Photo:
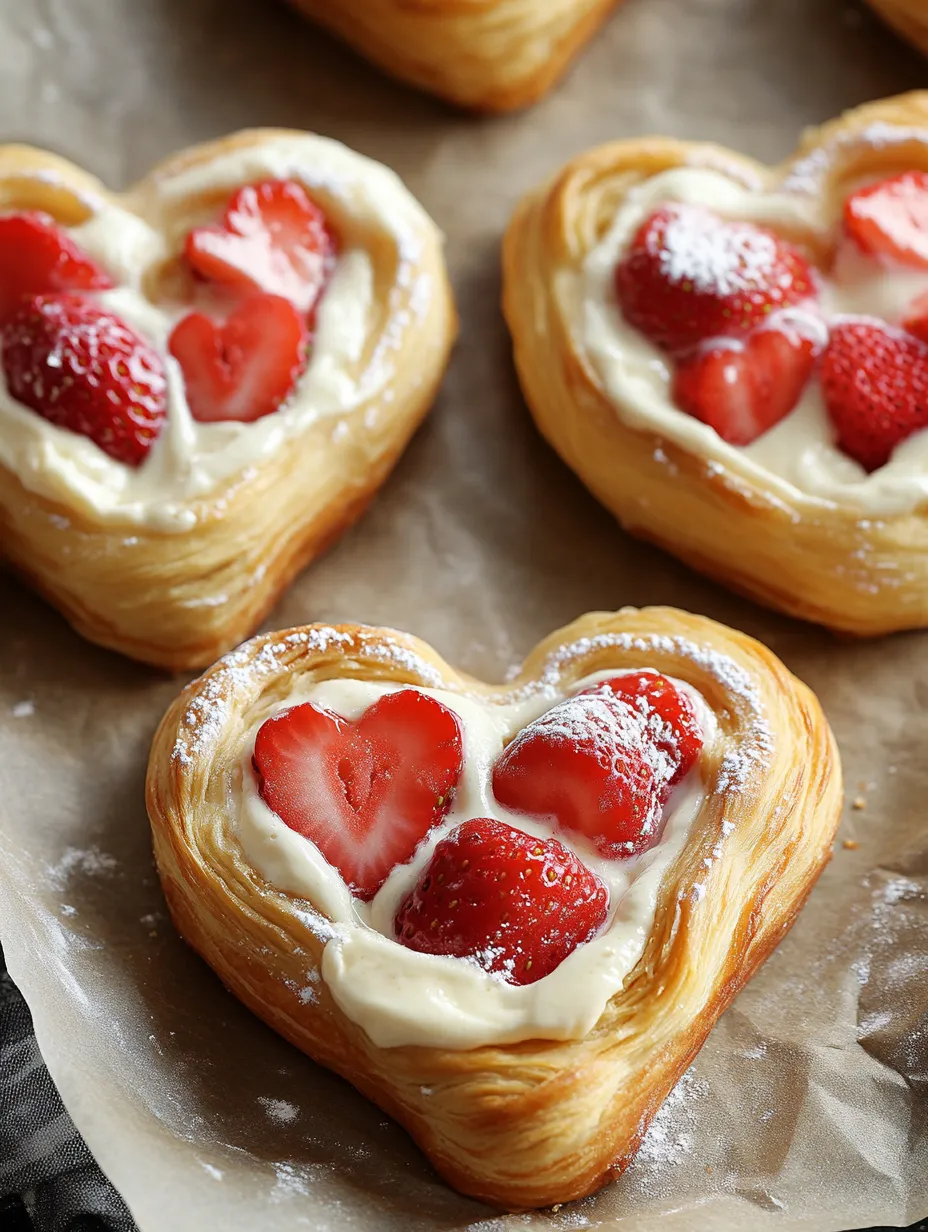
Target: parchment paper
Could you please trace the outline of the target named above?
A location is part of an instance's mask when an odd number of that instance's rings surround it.
[[[49,608],[8,579],[0,579],[0,932],[12,974],[29,1000],[42,1050],[74,1120],[146,1232],[362,1229],[366,1232],[508,1232],[513,1229],[833,1229],[910,1222],[928,1213],[928,830],[923,822],[928,781],[928,634],[857,645],[759,610],[624,535],[535,435],[513,379],[499,306],[498,238],[517,196],[575,152],[608,138],[651,131],[720,140],[772,160],[792,150],[799,129],[865,100],[928,83],[928,68],[863,10],[837,0],[628,0],[561,88],[532,113],[493,121],[470,119],[392,83],[268,0],[0,0],[0,136],[51,146],[120,187],[171,150],[251,124],[317,128],[395,166],[445,228],[464,332],[438,407],[363,523],[295,585],[268,626],[354,618],[413,630],[469,672],[497,679],[545,633],[589,609],[671,602],[731,623],[764,640],[819,693],[843,749],[850,806],[835,858],[795,929],[721,1023],[656,1122],[627,1177],[592,1200],[535,1216],[501,1216],[446,1189],[399,1129],[344,1083],[314,1066],[250,1016],[171,932],[152,867],[142,788],[148,745],[158,718],[181,684],[82,643]]]

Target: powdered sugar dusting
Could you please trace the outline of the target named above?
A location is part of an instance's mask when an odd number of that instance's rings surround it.
[[[859,131],[841,131],[824,145],[814,149],[794,165],[782,186],[784,191],[812,195],[820,192],[825,178],[830,174],[836,161],[858,153],[864,154],[871,150],[879,150],[909,144],[928,145],[928,129],[897,125],[880,121],[870,125]]]
[[[257,1101],[269,1119],[280,1124],[288,1124],[297,1120],[300,1114],[297,1106],[285,1100],[268,1097],[258,1097]]]
[[[664,213],[669,219],[664,227],[649,229],[647,247],[651,255],[657,258],[662,275],[670,283],[701,294],[710,294],[726,297],[753,293],[758,286],[782,285],[788,291],[790,284],[780,258],[779,242],[773,235],[750,224],[742,224],[721,218],[702,208],[681,205],[665,207]]]
[[[117,869],[118,863],[114,857],[94,845],[84,849],[68,847],[58,862],[49,868],[49,878],[55,886],[62,888],[74,873],[90,877],[109,876]]]

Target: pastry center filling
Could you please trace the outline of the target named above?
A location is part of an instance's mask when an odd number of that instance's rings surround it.
[[[374,348],[378,316],[374,268],[363,234],[370,227],[391,237],[400,265],[415,256],[428,221],[392,174],[325,139],[302,135],[221,156],[211,164],[181,172],[159,185],[166,204],[207,197],[218,202],[173,239],[126,208],[100,201],[89,221],[69,229],[36,210],[0,214],[0,461],[40,494],[109,517],[173,531],[188,529],[196,520],[190,504],[268,456],[320,418],[348,412],[375,394],[391,376],[391,356]],[[359,221],[342,236],[320,201],[323,196],[343,197]]]
[[[878,513],[904,512],[928,498],[928,270],[928,172],[905,172],[850,189],[836,217],[828,215],[824,198],[795,192],[763,193],[743,187],[719,172],[684,166],[647,179],[629,192],[607,235],[588,257],[577,293],[581,340],[621,413],[762,482]]]
[[[264,721],[249,741],[237,834],[247,860],[274,888],[308,900],[327,918],[322,976],[342,1009],[380,1044],[439,1042],[461,1047],[535,1037],[572,1038],[587,1031],[639,958],[648,937],[662,875],[681,849],[704,796],[700,759],[704,744],[714,738],[714,720],[702,698],[687,686],[648,670],[591,676],[559,699],[537,694],[501,705],[440,691],[345,680],[323,682]]]

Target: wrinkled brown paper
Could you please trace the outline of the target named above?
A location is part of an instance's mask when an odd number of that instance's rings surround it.
[[[928,67],[861,9],[838,0],[628,0],[559,90],[531,113],[491,121],[466,117],[388,81],[271,0],[0,0],[0,136],[50,146],[121,187],[171,150],[242,127],[269,124],[318,129],[394,166],[445,229],[464,331],[438,406],[369,514],[281,603],[268,627],[351,618],[412,629],[469,672],[497,679],[543,635],[587,610],[650,603],[674,603],[731,623],[764,640],[818,692],[842,746],[850,802],[836,856],[794,930],[725,1017],[659,1117],[627,1177],[592,1200],[531,1216],[501,1216],[446,1189],[402,1132],[347,1085],[314,1066],[249,1015],[171,932],[152,866],[142,792],[147,750],[157,720],[181,684],[82,643],[47,606],[5,577],[0,585],[0,940],[33,1011],[40,1044],[73,1118],[146,1232],[363,1229],[367,1232],[508,1232],[512,1229],[842,1229],[874,1223],[906,1224],[928,1213],[928,1029],[928,768],[928,634],[858,645],[759,610],[625,536],[538,439],[516,389],[499,308],[499,237],[516,197],[572,154],[608,138],[653,131],[716,139],[772,161],[790,152],[799,130],[859,102],[928,83]]]

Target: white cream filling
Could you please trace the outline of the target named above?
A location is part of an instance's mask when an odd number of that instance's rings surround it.
[[[465,1048],[539,1038],[580,1039],[591,1029],[642,954],[653,921],[658,891],[665,872],[681,851],[704,801],[705,789],[698,767],[676,788],[665,809],[665,823],[657,845],[629,860],[605,860],[581,839],[555,830],[553,823],[509,811],[498,804],[491,790],[492,766],[512,736],[561,699],[541,692],[515,704],[497,705],[439,690],[421,689],[459,714],[464,738],[464,767],[449,815],[418,847],[410,863],[395,868],[369,905],[353,898],[341,876],[313,843],[289,828],[261,799],[251,762],[257,726],[246,739],[235,829],[246,860],[276,889],[307,900],[333,922],[323,953],[322,976],[339,1008],[379,1046],[417,1045]],[[608,924],[596,938],[578,948],[549,975],[529,986],[510,985],[466,960],[418,953],[393,941],[393,919],[441,839],[467,819],[492,816],[534,835],[558,838],[606,883],[610,900]],[[377,698],[399,687],[347,679],[322,682],[287,699],[280,710],[309,701],[356,720]],[[694,701],[707,744],[715,738],[715,719],[702,697],[683,682],[676,682]],[[573,693],[621,673],[601,672],[576,684]]]
[[[817,379],[812,379],[794,411],[751,445],[741,448],[726,443],[713,429],[678,409],[671,401],[672,368],[666,356],[624,320],[614,293],[614,268],[642,223],[665,202],[703,205],[723,216],[786,230],[790,234],[825,235],[834,221],[823,216],[821,198],[792,193],[765,193],[744,187],[715,169],[678,168],[652,177],[631,190],[604,239],[589,254],[579,274],[562,274],[557,293],[567,309],[577,349],[587,356],[625,422],[655,432],[780,498],[850,506],[872,516],[909,512],[928,498],[928,430],[922,430],[898,445],[888,464],[871,474],[837,448]],[[886,267],[845,249],[822,288],[820,307],[825,320],[848,313],[877,316],[892,324],[900,323],[915,298],[928,292],[928,272]],[[810,330],[822,328],[810,314],[804,314]]]
[[[210,493],[223,481],[259,465],[323,417],[336,418],[368,400],[388,384],[408,320],[395,314],[359,377],[351,371],[371,341],[376,306],[373,265],[367,252],[357,246],[342,253],[321,304],[310,362],[284,406],[254,423],[197,423],[189,413],[180,366],[166,353],[169,334],[190,307],[153,305],[141,291],[145,270],[168,256],[163,235],[147,222],[117,205],[99,202],[90,221],[69,230],[72,237],[107,270],[119,287],[95,297],[132,326],[165,357],[168,379],[167,420],[146,461],[135,469],[109,458],[90,439],[54,426],[10,396],[0,368],[0,462],[15,473],[29,490],[102,519],[132,523],[155,530],[184,531],[196,522],[189,503]],[[400,280],[407,278],[433,225],[394,173],[330,140],[308,135],[282,138],[270,144],[241,150],[159,183],[159,195],[165,203],[266,178],[295,178],[311,189],[319,186],[343,200],[353,219],[389,235],[396,246]],[[432,288],[417,285],[413,311],[422,316],[428,309]]]

